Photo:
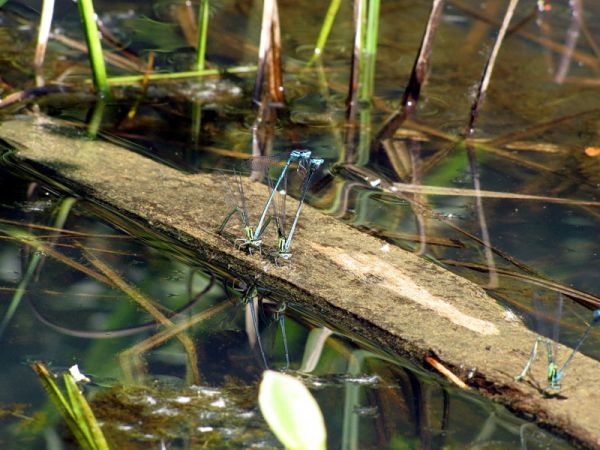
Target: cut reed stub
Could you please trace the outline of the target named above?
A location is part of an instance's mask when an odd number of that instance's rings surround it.
[[[281,106],[285,103],[281,61],[281,44],[279,14],[278,9],[277,0],[264,0],[259,49],[258,54],[258,64],[253,97],[253,106],[257,109],[261,104],[265,96],[269,107],[276,107]],[[266,74],[268,89],[263,97],[263,86]]]

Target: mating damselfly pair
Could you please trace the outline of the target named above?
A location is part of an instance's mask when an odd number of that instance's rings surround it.
[[[225,180],[227,194],[232,208],[225,218],[218,231],[221,235],[230,221],[237,214],[244,229],[244,236],[239,238],[235,239],[236,246],[251,253],[254,249],[262,253],[263,245],[263,235],[269,224],[274,220],[277,233],[277,249],[273,256],[286,260],[291,259],[291,244],[310,183],[314,175],[325,160],[318,158],[313,158],[309,150],[294,150],[289,155],[278,176],[275,180],[269,176],[270,168],[277,161],[272,158],[266,157],[252,158],[247,162],[252,171],[256,171],[267,178],[270,190],[269,196],[258,217],[258,220],[254,226],[247,207],[247,200],[241,175],[236,169],[232,175]],[[289,171],[293,164],[297,166],[296,173],[304,175],[301,184],[300,195],[292,221],[288,229],[286,205]]]
[[[554,311],[549,306],[549,301],[541,299],[536,293],[533,298],[534,314],[534,330],[540,334],[536,339],[533,345],[529,358],[520,374],[515,377],[516,382],[522,380],[528,373],[536,357],[539,344],[543,343],[546,349],[547,355],[547,377],[548,385],[547,389],[554,391],[560,390],[560,383],[564,376],[566,370],[595,325],[600,324],[600,309],[594,310],[590,321],[587,327],[575,345],[569,356],[564,363],[560,367],[557,361],[557,351],[563,303],[563,297],[560,293],[557,300],[554,304]]]

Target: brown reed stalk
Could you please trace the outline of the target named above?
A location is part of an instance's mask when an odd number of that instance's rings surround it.
[[[366,4],[366,0],[354,0],[354,31],[353,48],[351,62],[351,70],[348,90],[348,94],[346,102],[347,108],[347,119],[350,126],[355,126],[358,107],[358,98],[361,62],[362,57],[361,53],[362,49],[363,35],[364,28],[363,25],[363,19],[365,12]]]
[[[34,66],[36,74],[36,86],[40,87],[45,85],[43,74],[43,65],[52,22],[54,7],[54,0],[44,0],[43,3],[36,48],[34,59]]]
[[[266,73],[268,79],[268,83],[269,103],[283,103],[284,99],[283,94],[283,86],[281,64],[281,52],[280,48],[281,44],[279,18],[277,0],[265,0],[263,6],[263,10],[260,41],[258,55],[258,64],[253,97],[253,103],[255,108],[259,106],[262,100],[263,86]]]
[[[396,131],[407,118],[411,116],[416,108],[420,95],[421,90],[426,80],[433,43],[445,2],[445,0],[433,0],[432,6],[424,34],[422,38],[419,50],[413,66],[409,80],[403,96],[400,109],[391,115],[386,121],[376,136],[372,147],[378,147],[380,142],[393,136]]]

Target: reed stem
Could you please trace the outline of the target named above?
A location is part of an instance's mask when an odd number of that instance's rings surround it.
[[[317,40],[312,56],[305,66],[306,69],[313,64],[320,58],[322,54],[332,28],[333,23],[341,5],[341,0],[332,0],[326,13],[326,15]]]
[[[369,0],[368,5],[368,11],[366,15],[366,29],[363,54],[364,62],[361,68],[361,87],[360,100],[369,103],[373,95],[376,59],[376,55],[378,39],[378,31],[380,8],[380,0]]]
[[[107,81],[109,85],[129,85],[143,81],[146,79],[150,81],[170,80],[207,76],[217,76],[223,74],[239,74],[255,72],[257,70],[257,66],[253,65],[247,66],[240,66],[227,69],[208,69],[197,71],[189,71],[170,73],[158,73],[133,75],[117,76],[108,78]]]
[[[358,107],[358,94],[360,83],[362,53],[363,47],[363,34],[364,32],[363,19],[366,15],[366,10],[365,6],[366,0],[354,0],[354,27],[355,25],[352,57],[351,64],[351,70],[347,103],[347,117],[350,124],[355,126],[356,122],[356,115]]]
[[[198,71],[203,71],[205,67],[205,60],[207,37],[209,13],[209,5],[208,0],[201,0],[198,18],[198,40],[196,57],[195,70]]]
[[[101,43],[99,33],[96,22],[96,15],[94,11],[92,0],[78,0],[79,13],[84,27],[89,57],[93,75],[94,83],[97,93],[102,96],[107,96],[109,93],[109,88]]]
[[[44,0],[41,13],[36,50],[34,60],[34,65],[36,72],[36,86],[40,87],[44,85],[44,80],[42,68],[45,57],[46,49],[50,31],[54,8],[54,0]]]

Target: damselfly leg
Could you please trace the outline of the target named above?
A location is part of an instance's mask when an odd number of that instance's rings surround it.
[[[244,248],[251,252],[254,249],[260,250],[263,241],[254,238],[254,230],[250,223],[250,219],[247,207],[247,202],[245,194],[241,175],[235,170],[232,177],[226,177],[223,173],[223,182],[225,186],[226,197],[232,208],[225,218],[218,230],[218,234],[222,234],[233,216],[237,214],[244,229],[244,237],[233,240],[237,248]]]

